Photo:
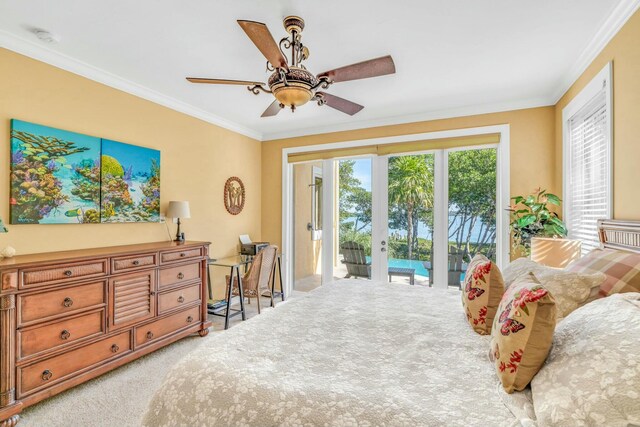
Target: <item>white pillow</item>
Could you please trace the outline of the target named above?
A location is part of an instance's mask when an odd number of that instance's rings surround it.
[[[538,424],[546,426],[619,426],[640,425],[640,293],[624,293],[597,300],[574,311],[557,326],[552,349],[545,364],[534,378],[531,384],[534,407]]]
[[[593,289],[597,290],[607,277],[602,273],[589,274],[570,272],[564,270],[541,265],[527,258],[520,258],[515,260],[506,267],[503,276],[505,286],[505,290],[516,279],[522,275],[532,272],[543,286],[550,291],[556,301],[557,313],[557,321],[559,321],[573,311],[586,303]]]

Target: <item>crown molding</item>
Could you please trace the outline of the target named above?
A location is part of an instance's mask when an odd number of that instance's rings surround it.
[[[293,130],[281,132],[267,133],[263,134],[263,141],[271,141],[281,139],[314,135],[327,133],[362,129],[385,126],[396,125],[469,116],[495,113],[550,106],[555,105],[551,98],[531,98],[533,99],[522,100],[511,102],[469,106],[458,108],[431,111],[422,113],[367,120],[353,121],[334,125],[309,128],[301,128]]]
[[[553,102],[556,105],[562,97],[585,71],[628,20],[640,7],[640,0],[621,0],[594,36],[589,42],[569,71],[563,76],[559,85],[554,93]]]
[[[255,130],[212,114],[204,110],[163,94],[154,90],[111,73],[53,50],[42,45],[16,36],[0,29],[0,47],[4,48],[40,61],[64,70],[103,84],[190,116],[260,141],[262,140],[262,134]]]

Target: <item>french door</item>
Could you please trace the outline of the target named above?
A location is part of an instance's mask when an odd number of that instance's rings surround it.
[[[303,257],[294,232],[296,224],[300,226],[302,238],[314,240],[315,247],[320,247],[318,270],[322,285],[347,276],[367,280],[399,282],[439,287],[460,286],[467,264],[476,253],[484,254],[502,266],[509,262],[509,125],[497,125],[484,127],[321,145],[282,149],[283,173],[283,254],[286,290],[291,290],[294,278],[294,267]],[[317,183],[309,181],[295,187],[294,166],[305,162],[321,172],[322,191],[315,194],[311,189],[318,188]],[[301,204],[294,197],[294,187],[300,191],[317,195],[314,205],[317,215],[307,218],[308,214],[298,216],[297,211],[306,209],[307,201]],[[311,179],[311,172],[304,172],[305,180]]]

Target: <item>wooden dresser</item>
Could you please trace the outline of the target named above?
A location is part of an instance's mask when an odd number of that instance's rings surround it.
[[[211,324],[207,319],[207,264],[209,243],[203,242],[159,242],[153,243],[19,256],[0,261],[0,427],[10,427],[16,424],[23,408],[95,377],[195,332],[205,337]]]

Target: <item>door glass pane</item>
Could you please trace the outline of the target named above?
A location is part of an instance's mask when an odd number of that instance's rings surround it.
[[[454,151],[448,153],[448,232],[449,236],[448,275],[448,285],[460,288],[469,261],[478,253],[483,254],[492,260],[496,261],[496,196],[497,148]]]
[[[429,154],[390,157],[388,165],[388,207],[389,233],[387,246],[388,256],[388,277],[390,282],[406,283],[420,285],[431,285],[430,280],[433,275],[433,250],[434,190],[434,154]]]
[[[338,226],[335,231],[338,235],[333,239],[336,244],[333,253],[337,255],[334,260],[334,278],[354,278],[371,279],[372,207],[372,160],[369,158],[359,159],[338,160],[336,183],[337,204],[338,208],[336,213]]]
[[[298,291],[309,291],[321,285],[322,216],[322,184],[323,180],[322,161],[315,162],[295,164],[293,168],[294,194],[294,250],[293,257],[294,289]]]

